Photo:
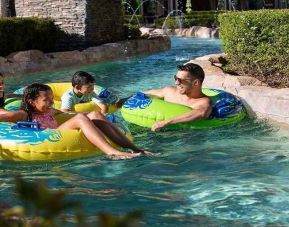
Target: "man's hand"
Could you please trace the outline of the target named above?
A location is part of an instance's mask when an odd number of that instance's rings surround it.
[[[154,133],[155,132],[168,125],[169,123],[169,121],[165,120],[166,121],[162,121],[156,122],[154,123],[151,129]]]

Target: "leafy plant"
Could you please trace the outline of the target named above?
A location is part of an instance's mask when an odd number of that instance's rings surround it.
[[[44,181],[40,181],[32,182],[26,181],[19,177],[16,177],[16,191],[21,201],[24,205],[24,207],[17,206],[13,207],[4,202],[0,201],[0,226],[11,227],[53,227],[62,226],[67,223],[65,216],[65,212],[69,210],[74,210],[75,224],[77,226],[90,226],[86,221],[85,217],[81,211],[81,204],[76,201],[67,201],[65,197],[68,193],[66,190],[58,190],[58,191],[49,189]],[[139,226],[139,221],[142,216],[142,213],[138,211],[134,211],[120,217],[107,213],[99,213],[96,218],[96,222],[92,224],[92,226],[107,227],[135,227]]]
[[[139,39],[141,36],[141,32],[138,26],[136,25],[126,24],[124,25],[125,33],[125,37],[130,40],[133,39]]]
[[[289,87],[288,55],[289,51],[289,40],[288,36],[289,32],[289,10],[259,10],[257,11],[236,12],[221,14],[219,17],[221,32],[221,36],[224,45],[224,49],[227,54],[229,63],[228,67],[242,75],[252,75],[273,87]]]
[[[157,28],[161,28],[165,22],[165,28],[179,28],[180,26],[179,21],[181,21],[181,24],[182,28],[188,28],[194,26],[196,26],[215,27],[219,25],[217,18],[219,14],[224,13],[224,11],[191,11],[191,12],[183,16],[172,16],[168,18],[161,18],[157,19],[155,23]]]
[[[12,52],[31,49],[38,49],[46,52],[54,49],[57,42],[59,40],[64,36],[64,32],[60,30],[60,28],[56,26],[52,20],[48,19],[32,17],[33,18],[17,18],[0,18],[0,55],[5,56]]]

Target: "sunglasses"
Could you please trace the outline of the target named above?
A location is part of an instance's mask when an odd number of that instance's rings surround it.
[[[178,77],[175,75],[174,76],[174,80],[181,84],[190,83],[191,81],[184,79],[182,79]]]

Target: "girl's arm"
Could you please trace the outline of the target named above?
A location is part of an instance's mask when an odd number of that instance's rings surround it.
[[[53,116],[64,113],[64,112],[53,108],[52,110],[52,114]]]

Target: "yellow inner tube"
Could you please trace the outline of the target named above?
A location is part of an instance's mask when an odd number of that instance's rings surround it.
[[[60,110],[61,108],[61,98],[64,93],[68,90],[72,88],[72,86],[70,82],[68,83],[69,82],[65,83],[48,83],[52,90],[54,95],[54,104],[56,109]],[[96,111],[94,110],[100,111],[100,109],[93,101],[86,103],[80,103],[75,105],[73,111],[78,112],[85,112]],[[109,111],[110,113],[115,112],[119,109],[115,106],[117,105],[109,105]]]
[[[64,130],[47,129],[38,131],[24,129],[11,129],[16,124],[5,122],[0,122],[0,155],[2,159],[5,159],[19,161],[42,161],[55,160],[79,158],[97,154],[103,154],[100,150],[88,141],[81,130],[72,130],[68,129]],[[55,117],[60,124],[75,115],[71,114],[61,114]],[[132,139],[130,132],[122,130],[129,139]],[[108,141],[113,147],[118,147],[109,140]]]

